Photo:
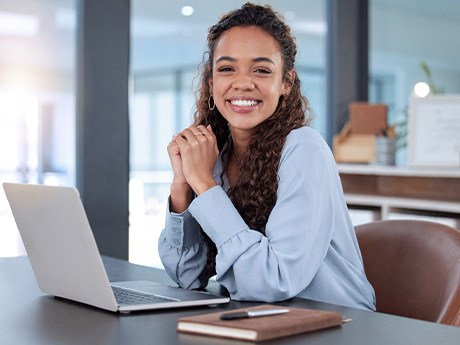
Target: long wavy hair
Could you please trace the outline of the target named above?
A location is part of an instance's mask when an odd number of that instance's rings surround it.
[[[207,39],[208,45],[203,58],[200,85],[197,95],[196,111],[194,115],[195,124],[211,125],[216,137],[220,152],[227,141],[231,139],[227,122],[216,107],[211,110],[209,106],[209,101],[212,94],[209,81],[212,80],[214,51],[221,35],[233,27],[256,26],[268,34],[276,41],[281,53],[283,64],[283,82],[291,87],[290,91],[286,96],[282,95],[279,100],[275,112],[261,124],[257,128],[240,163],[240,173],[237,180],[228,192],[230,198],[242,217],[251,229],[265,233],[265,227],[269,216],[276,202],[278,185],[278,170],[282,149],[288,134],[292,130],[309,124],[310,120],[308,100],[301,94],[301,83],[295,71],[294,66],[297,50],[296,44],[290,29],[284,22],[281,16],[268,5],[263,6],[250,3],[246,3],[239,9],[227,13],[213,26],[209,30]],[[208,239],[209,252],[208,259],[209,274],[213,274],[216,252],[214,244]],[[227,161],[223,161],[225,171]]]

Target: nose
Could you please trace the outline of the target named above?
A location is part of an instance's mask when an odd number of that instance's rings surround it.
[[[255,87],[254,82],[251,77],[245,73],[238,73],[235,77],[232,84],[232,87],[237,90],[253,90]]]

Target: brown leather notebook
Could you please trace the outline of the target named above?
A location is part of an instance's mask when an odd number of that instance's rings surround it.
[[[264,305],[255,307],[231,310],[226,311],[179,318],[177,328],[178,332],[182,332],[228,338],[240,339],[254,341],[260,341],[278,338],[301,333],[342,325],[343,319],[342,313],[327,311],[268,305]],[[230,313],[267,310],[274,310],[277,309],[288,309],[288,313],[266,316],[236,319],[232,320],[222,320],[220,315]]]

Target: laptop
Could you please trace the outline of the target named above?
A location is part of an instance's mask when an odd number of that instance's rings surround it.
[[[115,312],[127,313],[134,311],[221,304],[229,302],[230,298],[199,291],[189,290],[148,281],[131,281],[110,283],[85,212],[79,193],[75,188],[11,183],[2,184],[40,289],[47,294]]]

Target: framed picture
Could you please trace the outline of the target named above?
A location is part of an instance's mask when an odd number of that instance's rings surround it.
[[[453,167],[460,168],[460,95],[434,95],[423,98],[413,97],[410,101],[408,121],[407,159],[410,166],[427,167]]]

